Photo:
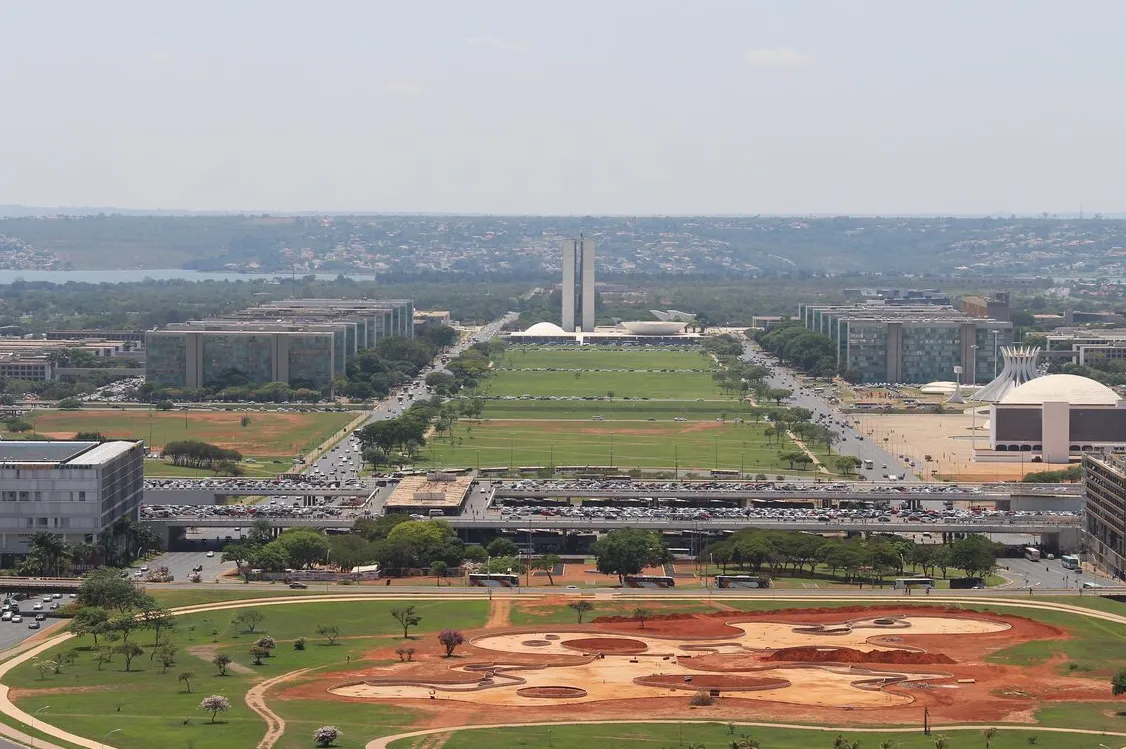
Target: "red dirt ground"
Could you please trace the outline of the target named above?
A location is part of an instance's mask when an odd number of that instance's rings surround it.
[[[651,719],[703,718],[714,720],[761,720],[852,725],[915,725],[926,706],[934,723],[1033,723],[1035,712],[1046,703],[1106,701],[1110,696],[1106,680],[1060,675],[1061,659],[1032,667],[986,664],[983,657],[1003,647],[1031,640],[1067,639],[1068,632],[1021,617],[923,606],[854,606],[822,609],[791,609],[769,612],[719,612],[715,616],[685,615],[646,621],[645,635],[671,635],[681,640],[732,634],[722,622],[759,620],[829,624],[881,616],[928,615],[968,617],[1005,622],[1012,628],[1003,632],[959,637],[910,635],[906,629],[890,633],[872,630],[874,637],[898,636],[909,647],[926,649],[953,662],[940,665],[947,675],[930,681],[957,688],[884,687],[887,691],[912,698],[911,704],[875,709],[851,710],[750,699],[720,699],[707,708],[689,708],[690,690],[678,690],[677,695],[648,699],[610,700],[593,703],[573,704],[551,699],[504,713],[463,702],[447,701],[435,706],[424,700],[387,700],[425,713],[418,728],[437,728],[495,722],[500,714],[511,714],[514,722],[585,720],[631,720],[641,713]],[[451,672],[451,665],[495,664],[499,654],[466,645],[454,663],[442,657],[443,650],[437,640],[417,640],[415,662],[321,675],[316,680],[290,685],[271,697],[277,699],[332,700],[370,704],[370,700],[332,696],[327,689],[364,678],[474,683],[481,673]],[[692,680],[697,689],[708,679],[725,674],[737,680],[760,678],[744,672],[792,663],[796,668],[807,662],[803,653],[788,661],[763,652],[735,654],[711,654],[678,659],[698,672]],[[637,621],[606,616],[582,627],[594,640],[609,639],[622,632],[637,633]],[[581,656],[504,653],[504,665],[565,665],[586,662]],[[365,660],[396,661],[394,644],[364,653]],[[491,634],[506,632],[542,633],[542,626],[487,631]],[[864,672],[878,677],[882,670],[879,663],[870,663]],[[973,679],[973,683],[957,684],[960,679]],[[888,673],[901,672],[889,664]],[[466,635],[484,634],[483,629]]]
[[[901,650],[887,651],[861,651],[849,648],[792,647],[779,649],[760,658],[765,662],[845,663],[854,664],[883,664],[906,665],[941,664],[951,665],[957,662],[943,653],[918,652]]]
[[[516,690],[518,695],[526,697],[556,699],[565,698],[573,698],[586,696],[587,692],[579,688],[571,687],[556,687],[544,686],[542,687],[527,687]]]
[[[584,653],[636,654],[645,652],[648,648],[644,642],[625,638],[582,638],[578,639],[561,641],[562,646]]]

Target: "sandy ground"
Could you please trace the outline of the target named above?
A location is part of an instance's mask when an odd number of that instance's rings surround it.
[[[974,443],[981,450],[989,446],[988,409],[980,409],[976,418],[969,413],[921,414],[850,414],[849,418],[860,421],[859,432],[895,455],[906,455],[916,462],[916,471],[925,471],[923,478],[930,478],[932,470],[943,477],[965,481],[985,481],[1019,479],[1027,472],[1037,470],[1056,470],[1067,466],[1044,463],[1018,462],[1011,463],[975,462],[970,459]],[[930,454],[933,460],[928,463],[923,459]],[[889,465],[889,470],[899,467]]]
[[[993,634],[1012,628],[1002,621],[964,617],[919,616],[890,618],[870,617],[832,624],[755,621],[724,624],[734,633],[732,637],[694,639],[686,643],[670,637],[647,636],[641,629],[627,637],[593,637],[591,630],[526,631],[486,636],[471,640],[475,649],[492,652],[496,661],[472,664],[451,663],[446,674],[438,673],[427,679],[407,679],[390,674],[330,688],[330,694],[357,699],[418,699],[512,706],[540,705],[547,699],[569,704],[613,700],[654,698],[702,688],[693,684],[695,677],[710,678],[700,670],[713,671],[702,658],[794,647],[848,648],[862,652],[913,649],[900,643],[904,634],[939,637]],[[723,669],[729,684],[721,691],[727,697],[826,707],[871,708],[907,704],[915,699],[908,694],[888,691],[882,687],[892,683],[945,680],[950,674],[928,670],[881,670],[825,663],[772,665],[748,664],[738,671]],[[548,657],[538,663],[517,664],[504,658],[522,654]],[[565,690],[557,696],[543,697],[543,688]],[[692,631],[695,619],[679,620],[684,630]],[[539,694],[525,693],[527,688],[540,688]],[[947,682],[943,688],[957,689],[959,685]],[[482,675],[491,680],[479,684]]]

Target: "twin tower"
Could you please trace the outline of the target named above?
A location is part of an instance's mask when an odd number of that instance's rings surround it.
[[[595,325],[595,242],[580,235],[580,239],[567,239],[563,241],[563,253],[562,266],[563,270],[562,327],[566,332],[593,332]],[[581,313],[581,325],[576,325],[576,313]]]

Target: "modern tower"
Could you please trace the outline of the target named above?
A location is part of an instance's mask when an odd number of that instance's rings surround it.
[[[595,321],[595,241],[581,237],[577,239],[568,239],[563,241],[563,277],[562,328],[568,332],[582,331],[593,332]],[[581,323],[576,325],[576,312],[581,315]]]

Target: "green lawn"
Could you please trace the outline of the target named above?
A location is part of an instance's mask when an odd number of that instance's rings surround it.
[[[663,468],[702,472],[716,468],[756,473],[799,473],[777,457],[780,451],[793,449],[786,440],[767,442],[762,424],[707,423],[584,421],[490,419],[479,422],[460,420],[454,428],[452,442],[447,434],[430,440],[420,457],[436,465],[477,466],[615,465],[624,470],[636,468]],[[817,455],[823,455],[823,447],[818,445]]]
[[[214,471],[187,467],[175,466],[162,459],[145,459],[144,464],[144,473],[146,477],[172,477],[209,478],[217,476]],[[239,464],[244,476],[252,476],[272,477],[292,469],[293,463],[289,458],[279,458],[273,459],[264,459],[254,463],[243,462]]]
[[[260,585],[248,585],[243,589],[234,590],[209,588],[202,584],[197,587],[159,588],[154,585],[149,586],[146,590],[162,607],[171,608],[204,604],[223,601],[297,595],[324,595],[324,590],[319,586],[315,589],[293,590],[283,585],[267,587]],[[332,593],[365,592],[355,588],[332,586]]]
[[[500,370],[480,384],[479,391],[482,395],[503,396],[509,395],[604,396],[612,392],[615,397],[628,396],[691,400],[697,398],[716,399],[726,397],[713,382],[711,375],[705,372],[687,373],[625,372],[608,371],[586,372],[538,372],[519,370]]]
[[[760,412],[755,422],[757,410],[748,403],[730,399],[697,401],[624,399],[616,398],[615,400],[579,401],[496,400],[486,401],[483,416],[487,419],[553,419],[586,421],[595,415],[601,415],[605,421],[644,421],[651,418],[661,422],[671,421],[678,416],[693,421],[714,421],[718,416],[727,419],[742,418],[750,425],[758,424],[762,429],[767,426]]]
[[[722,722],[715,723],[639,724],[569,725],[456,731],[444,745],[442,749],[519,749],[549,747],[556,749],[585,749],[590,746],[603,746],[618,749],[660,749],[664,747],[725,747],[744,733],[770,749],[814,749],[831,747],[837,732],[735,727],[734,736]],[[992,740],[991,749],[1012,749],[1029,746],[1028,737],[1037,736],[1036,745],[1056,749],[1091,749],[1098,746],[1098,737],[1039,732],[1032,729],[1004,729]],[[858,729],[842,732],[846,738],[860,741],[861,747],[874,749],[887,739],[897,742],[898,749],[934,749],[934,738],[943,732],[937,730],[928,738],[919,730],[885,733],[867,732]],[[979,730],[948,732],[952,748],[984,746]],[[392,742],[391,749],[414,749],[420,746],[426,737]],[[698,719],[706,719],[706,708],[702,708]]]
[[[697,349],[671,349],[663,347],[645,348],[599,347],[591,346],[560,348],[529,346],[514,346],[506,349],[502,356],[493,363],[498,369],[559,368],[594,370],[611,369],[710,369],[714,366],[714,361]]]
[[[287,604],[259,607],[265,616],[257,636],[243,632],[230,621],[239,611],[221,611],[181,616],[173,640],[181,647],[176,664],[165,673],[145,655],[136,659],[128,673],[119,654],[99,671],[89,650],[92,637],[69,642],[44,655],[45,660],[76,647],[78,662],[43,678],[29,661],[6,675],[5,683],[23,690],[14,697],[20,707],[30,712],[49,705],[40,718],[67,730],[98,740],[116,727],[124,729],[113,735],[112,745],[126,749],[149,749],[153,747],[193,747],[197,749],[241,749],[255,746],[265,730],[263,722],[246,707],[242,696],[255,682],[293,670],[311,667],[348,668],[347,658],[393,641],[402,635],[389,609],[409,605],[411,601],[362,601],[335,603]],[[286,717],[292,716],[295,721],[278,747],[309,747],[312,728],[329,723],[341,724],[348,735],[341,747],[359,747],[375,736],[407,730],[414,717],[412,711],[375,705],[296,700],[271,702]],[[488,601],[420,601],[414,604],[423,621],[411,634],[426,637],[448,626],[468,628],[484,625]],[[230,698],[233,709],[214,725],[197,707],[202,696],[219,693]],[[246,649],[264,631],[279,640],[279,647],[263,666],[253,666]],[[222,678],[209,661],[213,652],[228,652],[239,665]],[[333,647],[315,634],[317,624],[332,623],[341,628],[341,637]],[[195,671],[190,695],[176,679],[183,670]],[[136,632],[132,639],[148,649],[153,639],[152,631]],[[309,637],[306,651],[292,649],[293,637]]]

